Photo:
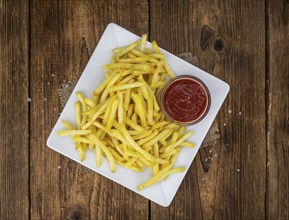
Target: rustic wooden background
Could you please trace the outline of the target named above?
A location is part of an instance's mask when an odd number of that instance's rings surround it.
[[[0,0],[0,126],[0,219],[165,219],[289,219],[289,46],[289,0],[143,0],[139,1],[125,0]],[[200,150],[171,205],[167,208],[162,208],[98,174],[83,172],[80,165],[49,149],[46,145],[46,140],[62,109],[57,93],[64,81],[77,81],[106,26],[109,22],[114,22],[137,34],[148,33],[150,41],[156,39],[160,46],[175,54],[190,52],[199,58],[200,67],[227,82],[231,85],[231,90],[217,118],[221,137],[216,144]]]

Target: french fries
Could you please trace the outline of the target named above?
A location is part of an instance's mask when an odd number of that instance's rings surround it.
[[[183,172],[185,168],[181,167],[173,168],[176,159],[180,151],[181,146],[191,148],[195,145],[186,141],[193,133],[192,131],[185,133],[185,127],[174,124],[166,120],[164,115],[161,111],[155,95],[159,93],[166,82],[166,78],[172,78],[174,75],[167,63],[164,55],[160,50],[155,41],[152,42],[152,49],[146,48],[146,43],[147,35],[143,35],[142,39],[124,47],[113,49],[112,63],[104,65],[106,72],[106,78],[99,87],[94,90],[92,99],[83,96],[82,92],[77,92],[78,101],[75,104],[76,123],[74,128],[68,121],[62,120],[66,130],[58,131],[58,135],[63,136],[70,135],[75,143],[80,155],[81,160],[85,160],[85,151],[92,150],[95,154],[96,162],[96,166],[100,167],[104,156],[107,158],[111,172],[117,172],[117,164],[136,172],[140,172],[145,167],[151,169],[153,174],[152,178],[136,187],[139,191],[167,178],[167,176],[177,172]]]

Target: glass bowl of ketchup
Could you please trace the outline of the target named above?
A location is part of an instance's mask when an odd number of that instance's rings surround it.
[[[208,89],[206,85],[199,78],[189,75],[181,75],[173,78],[166,83],[160,95],[160,102],[161,108],[166,117],[171,121],[177,124],[184,125],[186,126],[195,124],[202,120],[206,115],[210,107],[211,97]]]

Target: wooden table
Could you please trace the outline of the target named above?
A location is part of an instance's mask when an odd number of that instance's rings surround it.
[[[64,0],[60,1],[44,0],[0,0],[0,81],[1,103],[0,120],[1,124],[0,141],[0,219],[152,219],[289,219],[289,17],[289,0],[188,0],[172,1],[147,0],[140,1],[118,0]],[[200,67],[230,84],[231,90],[217,118],[221,137],[215,144],[200,150],[188,172],[172,204],[167,208],[163,208],[111,181],[95,173],[89,172],[81,172],[82,166],[53,151],[46,146],[46,140],[62,109],[57,92],[63,81],[76,81],[80,76],[104,29],[109,22],[114,22],[137,34],[148,33],[150,41],[156,39],[160,46],[175,54],[190,52],[199,58]]]

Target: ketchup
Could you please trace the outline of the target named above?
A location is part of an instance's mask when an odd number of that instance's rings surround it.
[[[203,118],[207,112],[208,108],[209,108],[210,96],[207,88],[202,81],[194,77],[190,76],[181,76],[177,77],[165,87],[162,96],[162,105],[163,109],[167,116],[177,123],[186,124],[195,123]]]

